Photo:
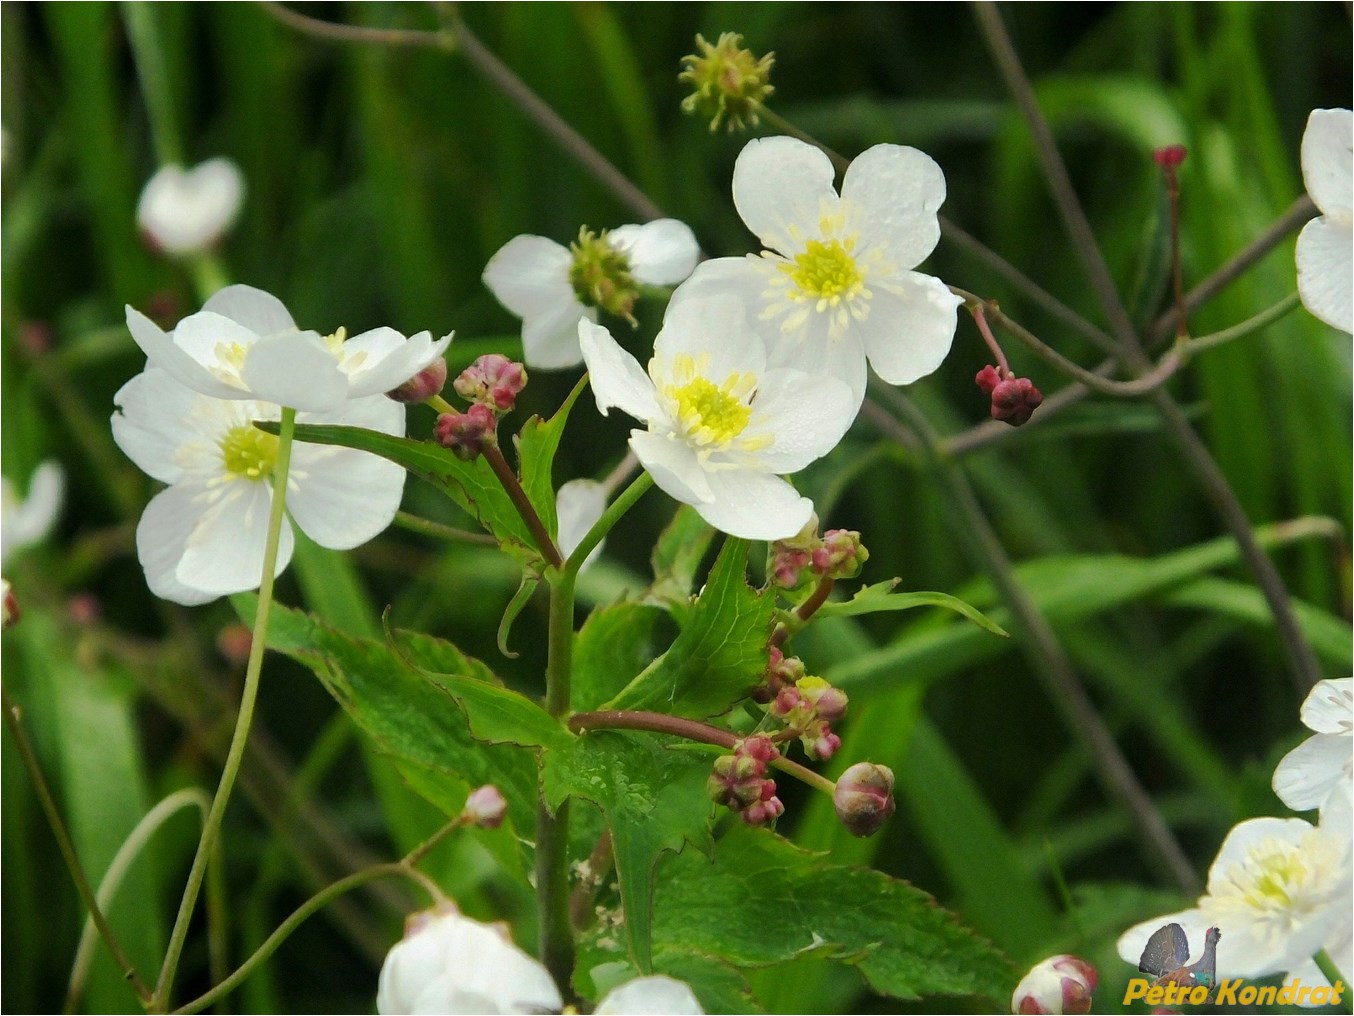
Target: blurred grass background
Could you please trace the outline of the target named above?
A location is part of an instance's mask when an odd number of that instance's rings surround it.
[[[234,616],[226,602],[188,612],[152,599],[134,555],[132,532],[153,487],[110,441],[111,396],[144,362],[121,322],[127,302],[175,321],[199,304],[189,273],[142,248],[133,221],[137,194],[162,158],[234,157],[249,181],[244,215],[221,252],[230,277],[277,293],[307,327],[455,331],[453,368],[489,349],[513,350],[516,325],[478,281],[487,258],[518,232],[568,239],[635,218],[454,52],[338,45],[302,36],[256,5],[163,3],[140,10],[164,62],[166,131],[156,137],[128,39],[129,4],[6,4],[0,7],[0,120],[3,124],[3,471],[20,489],[43,457],[64,464],[69,494],[55,536],[6,565],[26,614],[3,641],[4,671],[85,863],[97,880],[140,815],[177,787],[214,787],[242,668],[216,648]],[[1283,813],[1267,784],[1274,764],[1300,737],[1295,686],[1263,601],[1206,498],[1145,404],[1094,398],[967,455],[962,462],[1007,550],[1129,758],[1203,875],[1227,828],[1248,815]],[[776,51],[774,108],[847,156],[881,141],[917,145],[941,163],[950,189],[944,212],[1081,313],[1100,318],[1054,215],[1028,139],[965,7],[953,4],[466,4],[462,17],[484,43],[716,256],[750,249],[728,194],[731,168],[742,142],[679,112],[678,63],[698,32],[740,31],[754,52]],[[1055,951],[1080,951],[1102,967],[1098,1009],[1115,1010],[1129,971],[1112,953],[1122,928],[1187,900],[1140,849],[1129,817],[1109,802],[1017,647],[934,619],[884,615],[815,627],[799,647],[807,662],[853,695],[842,758],[887,762],[899,775],[900,813],[879,838],[850,841],[823,802],[794,796],[780,828],[800,841],[915,881],[1025,965]],[[1297,147],[1310,109],[1350,105],[1350,24],[1347,4],[1017,4],[1003,10],[1121,290],[1140,324],[1165,309],[1164,193],[1150,149],[1181,141],[1185,285],[1202,280],[1303,194]],[[1260,334],[1206,353],[1170,383],[1256,525],[1314,516],[1331,521],[1273,551],[1330,678],[1349,674],[1350,341],[1298,310]],[[359,738],[313,678],[274,659],[264,677],[261,724],[226,831],[231,966],[319,884],[417,843],[438,819]],[[529,610],[515,627],[516,661],[497,654],[494,631],[518,578],[506,559],[473,545],[438,546],[395,530],[346,558],[302,547],[279,595],[367,633],[388,603],[395,623],[449,637],[524,689],[540,683],[544,620]],[[836,455],[802,478],[828,526],[860,529],[872,553],[863,582],[902,576],[905,588],[948,590],[1004,614],[935,471],[862,420]],[[3,1009],[44,1012],[60,1006],[83,914],[8,735],[3,742]],[[306,925],[230,1003],[242,1011],[370,1011],[380,959],[415,899],[397,886],[357,895]],[[130,872],[111,913],[142,973],[154,971],[197,835],[191,812],[180,813]],[[989,357],[966,317],[945,367],[907,392],[943,435],[961,434],[983,420],[987,405],[971,378]],[[853,972],[808,961],[754,983],[770,1011],[903,1011],[866,995]],[[1099,353],[945,241],[923,269],[989,298],[1070,357],[1091,366]],[[472,836],[439,851],[432,868],[476,916],[507,916],[530,941],[531,901],[500,884]],[[1295,289],[1291,238],[1194,317],[1194,335],[1223,329],[1274,304]],[[671,504],[650,495],[609,545],[583,593],[598,599],[635,584]],[[622,457],[626,422],[598,417],[583,400],[570,425],[555,479],[603,475]],[[306,4],[309,15],[371,26],[434,29],[435,11],[417,3]],[[129,1011],[136,1003],[110,960],[99,957],[82,1008]],[[549,414],[577,375],[534,373],[525,408]],[[405,509],[455,523],[455,509],[411,481]],[[207,986],[206,950],[190,943],[178,998]],[[1051,394],[1063,381],[1010,344],[1014,366]],[[410,432],[426,433],[432,414],[412,410]]]

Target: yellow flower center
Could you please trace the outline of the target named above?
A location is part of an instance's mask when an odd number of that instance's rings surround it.
[[[737,437],[746,427],[751,415],[750,408],[742,403],[732,392],[742,378],[735,373],[718,386],[706,378],[697,378],[669,392],[677,408],[677,416],[686,436],[695,443],[723,445]]]
[[[794,257],[793,266],[787,262],[783,267],[798,291],[792,298],[817,300],[821,305],[835,306],[844,299],[848,300],[863,290],[865,280],[852,253],[855,242],[833,239],[825,243],[817,240],[808,241],[803,252]]]
[[[248,424],[231,427],[219,441],[224,467],[229,476],[258,481],[271,476],[276,463],[279,439]]]
[[[1292,904],[1292,890],[1303,883],[1308,873],[1307,866],[1300,851],[1290,845],[1276,844],[1265,844],[1256,854],[1252,862],[1253,866],[1244,894],[1246,902],[1257,909],[1287,908]],[[1239,884],[1245,884],[1239,878]]]

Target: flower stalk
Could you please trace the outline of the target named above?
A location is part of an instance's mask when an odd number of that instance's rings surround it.
[[[219,785],[206,821],[185,887],[164,960],[149,1006],[150,1012],[161,1013],[168,1011],[169,996],[199,891],[223,821],[226,807],[242,762],[258,692],[270,613],[293,441],[296,413],[294,409],[283,407],[281,416],[273,492],[255,621],[241,702],[234,732]]]

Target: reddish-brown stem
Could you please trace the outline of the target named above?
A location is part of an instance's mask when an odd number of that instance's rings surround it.
[[[1169,205],[1170,246],[1171,252],[1173,293],[1176,312],[1176,334],[1178,339],[1185,339],[1188,335],[1187,319],[1188,315],[1184,297],[1180,251],[1179,218],[1179,202],[1180,190],[1178,176],[1174,165],[1167,163],[1162,166],[1166,182]]]
[[[980,333],[986,344],[995,356],[1001,377],[1005,380],[1013,376],[1009,364],[986,319],[985,306],[981,303],[970,303],[965,306],[970,312]]]
[[[500,448],[495,445],[484,448],[484,457],[499,480],[526,524],[546,560],[555,568],[563,568],[564,560],[554,542],[521,485],[515,473],[504,457]]]
[[[828,599],[836,581],[830,577],[824,577],[812,593],[797,609],[795,613],[797,618],[802,622],[807,622]],[[779,648],[787,641],[791,633],[789,628],[783,624],[779,624],[773,632],[769,641],[769,646]]]

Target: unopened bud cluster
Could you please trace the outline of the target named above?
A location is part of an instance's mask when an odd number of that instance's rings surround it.
[[[830,530],[819,537],[816,531],[817,522],[815,518],[797,536],[771,543],[768,571],[774,583],[782,589],[793,590],[824,580],[850,579],[858,576],[869,557],[868,549],[862,544],[860,532],[842,529]]]
[[[755,735],[735,742],[732,755],[720,756],[716,761],[708,783],[708,790],[712,800],[739,813],[745,822],[751,825],[760,825],[773,820],[783,814],[784,806],[776,795],[776,783],[767,777],[768,764],[780,755],[768,735]]]
[[[487,354],[480,357],[460,374],[453,383],[454,390],[471,404],[465,412],[444,413],[439,416],[434,429],[436,440],[463,460],[472,460],[491,447],[498,447],[497,430],[498,416],[515,408],[516,399],[526,386],[527,376],[524,366],[500,354]]]
[[[759,58],[742,46],[742,36],[736,33],[726,32],[713,45],[698,34],[696,40],[698,55],[687,55],[682,58],[683,69],[678,80],[691,85],[696,89],[681,102],[683,111],[709,118],[711,132],[717,131],[723,122],[730,133],[759,122],[758,111],[774,90],[768,81],[775,54],[769,53]]]
[[[1085,1014],[1090,1012],[1093,994],[1098,981],[1098,973],[1090,963],[1076,956],[1063,954],[1051,957],[1035,965],[1022,979],[1013,994],[1011,1008],[1012,1014]]]
[[[507,810],[507,803],[498,788],[490,784],[475,789],[468,796],[462,812],[466,820],[479,827],[489,829],[496,829],[501,825]]]
[[[1001,421],[1013,426],[1020,426],[1029,421],[1035,409],[1043,402],[1043,396],[1030,379],[1016,376],[1009,370],[1003,371],[993,365],[987,365],[976,375],[975,382],[991,399],[990,415],[992,419]]]
[[[635,325],[633,310],[639,296],[638,286],[631,272],[631,266],[627,254],[611,245],[606,229],[596,234],[584,226],[580,231],[578,240],[570,245],[572,261],[569,271],[569,281],[579,300],[586,305],[602,309]]]
[[[787,734],[798,737],[810,759],[827,760],[833,756],[841,744],[839,736],[833,732],[830,725],[845,716],[848,702],[847,695],[818,676],[803,676],[791,685],[782,687],[769,706],[769,712],[784,724]]]

